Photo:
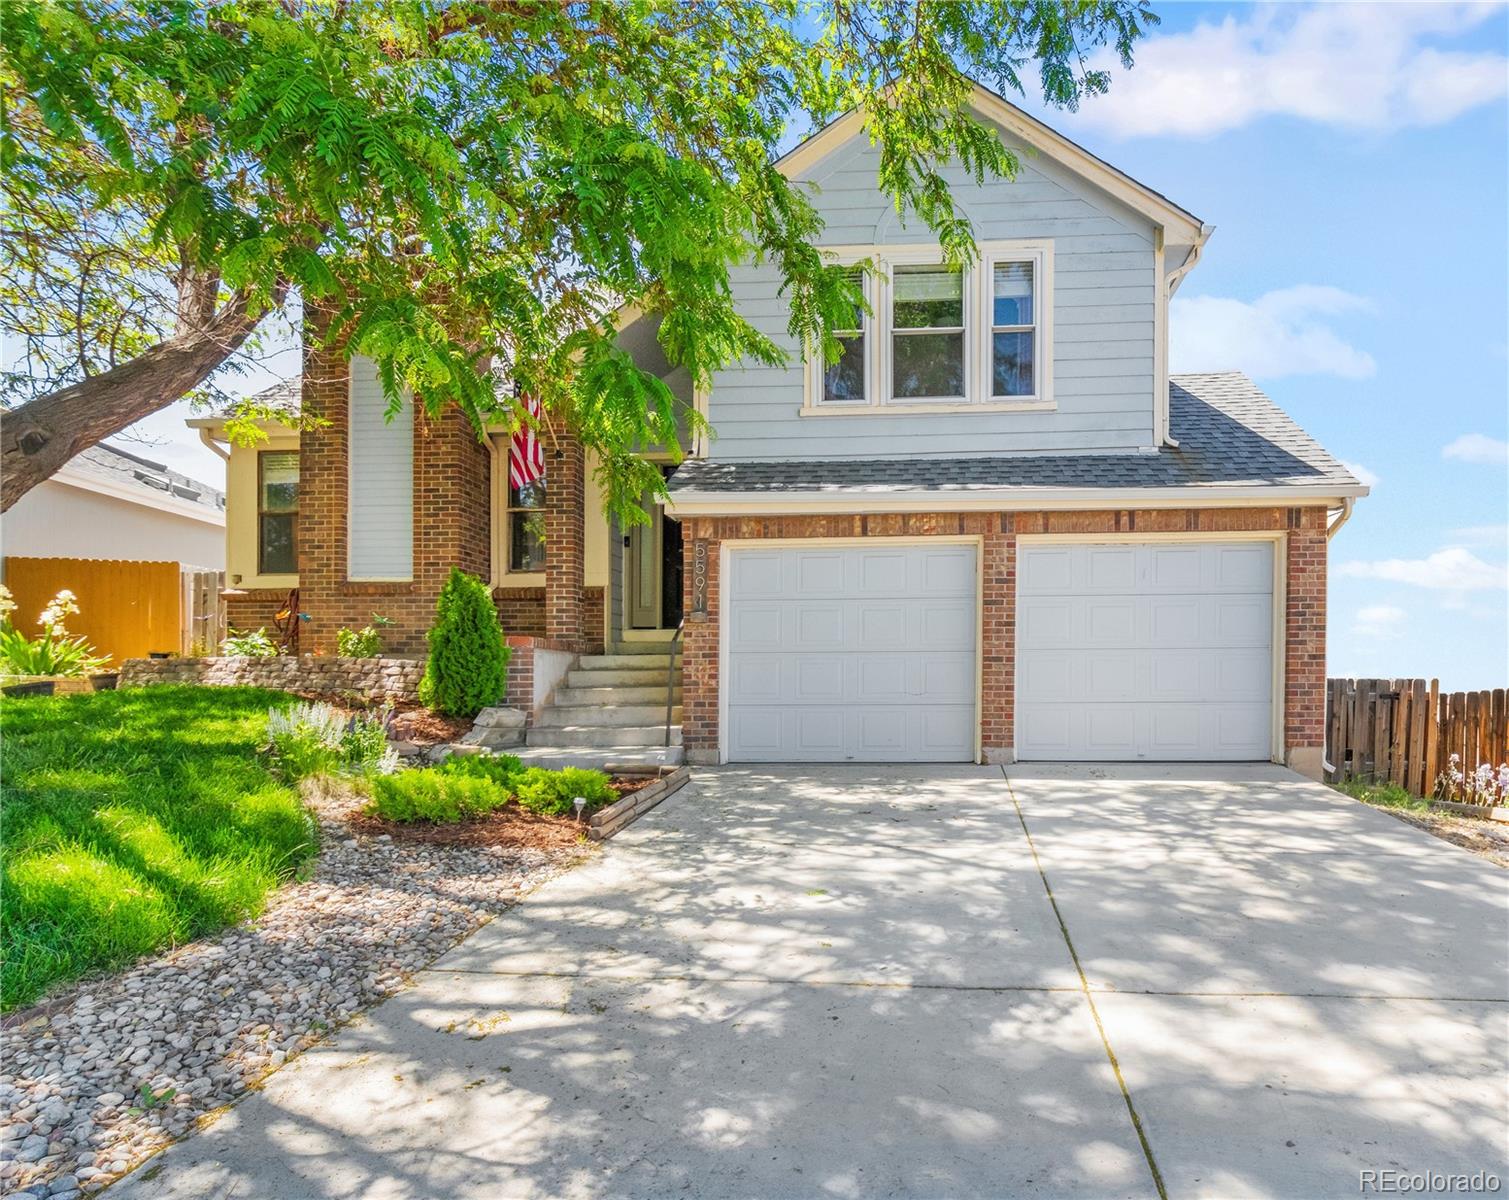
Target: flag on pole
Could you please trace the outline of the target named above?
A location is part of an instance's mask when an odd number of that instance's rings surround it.
[[[521,400],[530,419],[522,424],[514,433],[510,444],[509,459],[510,484],[515,489],[521,489],[543,476],[545,467],[543,450],[538,439],[537,424],[541,415],[541,407],[537,398],[525,395]]]

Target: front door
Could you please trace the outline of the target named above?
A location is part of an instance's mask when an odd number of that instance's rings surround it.
[[[682,612],[682,541],[680,523],[666,517],[663,507],[647,492],[640,502],[651,517],[650,522],[632,527],[625,540],[625,596],[628,628],[635,630],[672,630],[680,623]]]

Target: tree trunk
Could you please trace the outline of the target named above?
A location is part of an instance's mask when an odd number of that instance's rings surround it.
[[[112,370],[58,390],[5,413],[0,438],[0,512],[8,511],[20,498],[80,452],[178,400],[209,377],[247,339],[263,314],[251,311],[247,295],[238,293],[203,327],[171,337]],[[281,285],[274,296],[274,305],[281,303],[286,290]]]

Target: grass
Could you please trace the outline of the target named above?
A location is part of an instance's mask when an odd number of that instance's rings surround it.
[[[316,853],[318,829],[293,788],[275,778],[262,754],[267,710],[292,698],[265,689],[165,687],[0,701],[0,864],[3,893],[0,897],[0,1006],[7,1010],[31,1003],[56,984],[126,965],[139,956],[190,940],[259,913],[269,892]]]
[[[1391,783],[1372,783],[1354,779],[1349,779],[1333,785],[1336,789],[1357,800],[1381,807],[1420,811],[1431,811],[1431,807],[1427,800],[1414,795],[1402,786]]]

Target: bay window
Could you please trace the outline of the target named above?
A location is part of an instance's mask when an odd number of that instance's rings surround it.
[[[871,259],[873,269],[864,280],[870,314],[857,309],[854,326],[836,332],[843,350],[839,360],[829,363],[816,353],[809,362],[809,398],[803,412],[934,411],[973,407],[1013,410],[1053,408],[1051,370],[1052,246],[1049,242],[981,242],[978,261],[964,268],[946,265],[937,247],[842,247],[833,253]]]

